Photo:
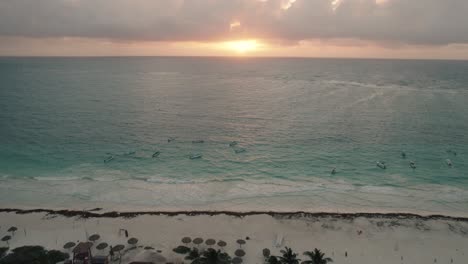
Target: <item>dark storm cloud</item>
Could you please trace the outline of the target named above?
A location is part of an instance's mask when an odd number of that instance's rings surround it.
[[[367,40],[385,43],[401,43],[435,45],[458,43],[468,43],[468,0],[378,0],[299,0],[295,1],[281,0],[0,0],[0,35],[9,36],[38,37],[70,37],[103,38],[127,41],[151,40],[156,41],[204,41],[251,37],[269,39],[284,43],[288,43],[312,39],[354,39]],[[240,21],[241,27],[230,28],[230,24],[235,21]],[[288,8],[287,2],[295,2]]]

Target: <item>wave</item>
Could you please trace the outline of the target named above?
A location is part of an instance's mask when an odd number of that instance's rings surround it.
[[[435,184],[416,184],[410,185],[406,182],[398,184],[354,182],[346,179],[303,176],[293,177],[227,177],[186,179],[162,177],[158,175],[133,177],[125,177],[105,175],[100,177],[58,176],[39,176],[31,178],[15,178],[9,177],[3,180],[0,186],[0,200],[5,204],[33,206],[36,202],[40,205],[73,206],[79,205],[101,207],[128,207],[141,206],[153,208],[172,208],[177,209],[196,208],[200,209],[209,208],[257,209],[270,210],[307,210],[311,211],[330,210],[345,210],[358,211],[368,208],[379,208],[383,210],[415,212],[420,211],[451,213],[461,211],[468,211],[468,190],[460,188]],[[35,199],[29,199],[33,193]]]

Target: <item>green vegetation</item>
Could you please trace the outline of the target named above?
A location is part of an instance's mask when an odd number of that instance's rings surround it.
[[[0,259],[4,257],[5,256],[7,251],[8,251],[9,248],[5,247],[0,247]]]
[[[231,257],[226,253],[219,251],[221,250],[217,250],[210,248],[203,252],[201,259],[200,257],[201,264],[226,264],[230,263]]]
[[[207,250],[203,251],[200,252],[197,248],[194,248],[188,252],[184,253],[180,253],[180,254],[184,254],[188,253],[188,254],[185,258],[185,260],[191,261],[188,263],[195,264],[226,264],[230,263],[231,259],[231,257],[226,253],[219,250],[216,250],[212,248],[208,248]],[[181,247],[180,245],[179,247],[173,250],[179,249],[178,250],[179,252]]]
[[[293,252],[291,248],[285,247],[285,249],[280,251],[282,254],[283,255],[278,257],[278,258],[282,264],[299,264],[300,260],[300,259],[297,258],[297,254],[294,252]]]
[[[0,259],[0,264],[55,264],[58,262],[68,259],[68,254],[60,252],[55,250],[47,251],[43,247],[39,246],[24,246],[13,249],[12,252],[5,256]]]
[[[303,262],[305,264],[326,264],[333,261],[331,258],[327,257],[325,257],[325,253],[321,252],[319,249],[315,248],[314,251],[307,251],[303,254],[311,259]]]
[[[201,255],[198,249],[197,248],[193,248],[185,258],[186,260],[190,260],[192,264],[198,264],[202,263],[200,261]]]
[[[325,257],[325,253],[316,248],[312,251],[307,251],[303,254],[310,259],[300,262],[301,260],[297,258],[297,255],[291,248],[285,247],[285,249],[280,251],[282,255],[280,256],[276,256],[270,255],[270,249],[263,249],[262,253],[263,253],[265,264],[300,264],[298,263],[305,264],[327,264],[333,262],[332,258]]]
[[[281,263],[276,256],[271,256],[267,258],[266,263],[269,264],[281,264]]]

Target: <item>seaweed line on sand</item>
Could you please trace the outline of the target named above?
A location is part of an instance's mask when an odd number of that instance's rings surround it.
[[[89,210],[63,210],[41,209],[26,209],[4,208],[0,208],[0,213],[13,213],[20,214],[41,213],[45,213],[49,215],[60,215],[66,217],[95,218],[132,218],[143,215],[154,215],[173,216],[184,215],[191,216],[206,215],[210,216],[221,215],[225,215],[237,217],[242,217],[254,215],[268,215],[277,218],[287,218],[291,219],[298,218],[326,218],[352,220],[361,217],[365,218],[384,219],[401,219],[424,220],[447,220],[464,222],[468,222],[468,217],[459,217],[440,215],[421,215],[410,213],[342,213],[320,212],[307,212],[303,211],[287,212],[263,211],[248,211],[244,212],[228,211],[206,211],[202,210],[198,211],[149,211],[121,212],[113,211],[100,213],[101,208],[97,208]]]

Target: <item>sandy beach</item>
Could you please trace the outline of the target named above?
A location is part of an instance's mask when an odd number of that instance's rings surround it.
[[[468,263],[468,220],[464,218],[456,218],[437,216],[423,217],[415,215],[355,214],[311,214],[295,213],[270,214],[253,213],[236,215],[236,212],[230,215],[223,213],[193,212],[188,214],[176,213],[172,215],[162,214],[126,214],[120,217],[114,213],[84,212],[80,215],[46,212],[26,213],[18,211],[0,213],[1,236],[7,235],[7,230],[11,225],[18,228],[9,243],[10,248],[26,245],[41,245],[48,249],[61,249],[66,242],[86,241],[91,234],[98,234],[102,237],[95,243],[106,242],[111,245],[124,244],[128,250],[127,240],[131,237],[137,238],[139,248],[127,251],[123,256],[122,263],[129,263],[133,261],[143,261],[149,251],[156,252],[172,263],[183,263],[183,256],[173,252],[172,249],[180,245],[183,237],[223,240],[228,243],[224,250],[232,256],[239,247],[235,240],[244,239],[247,243],[242,247],[245,251],[244,263],[263,263],[262,249],[269,248],[273,255],[279,255],[279,251],[286,246],[291,247],[305,260],[302,253],[307,250],[312,250],[316,247],[322,250],[337,263]],[[108,254],[108,250],[98,251],[93,246],[93,254],[98,255]],[[129,237],[126,237],[119,229],[127,229]],[[278,236],[283,237],[282,243],[275,245]],[[143,247],[151,247],[155,249],[145,250]],[[199,248],[207,248],[203,243]]]

